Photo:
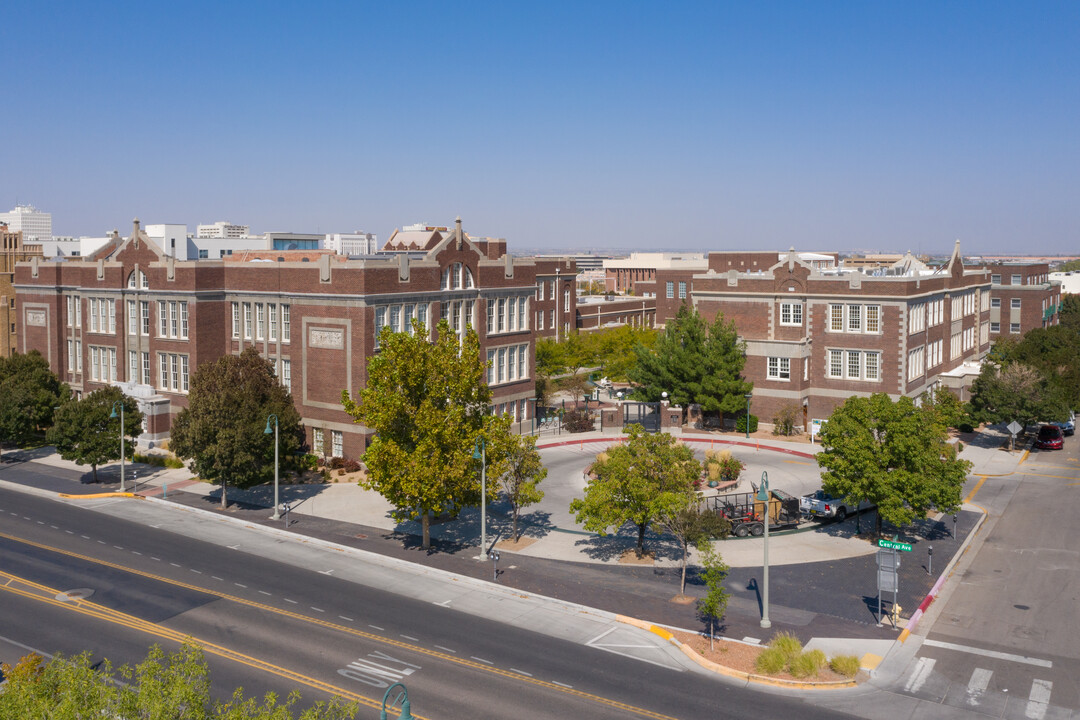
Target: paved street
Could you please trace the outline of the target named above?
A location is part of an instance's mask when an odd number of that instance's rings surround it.
[[[933,627],[895,685],[895,690],[948,706],[972,709],[991,716],[1010,718],[1069,718],[1080,712],[1080,652],[1077,645],[1077,629],[1080,625],[1080,560],[1073,535],[1080,504],[1080,439],[1069,437],[1063,451],[1032,451],[1013,476],[985,479],[974,502],[984,502],[989,515],[978,549],[958,565],[947,600],[927,619]]]

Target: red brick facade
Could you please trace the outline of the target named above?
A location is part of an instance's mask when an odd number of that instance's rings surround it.
[[[254,344],[290,388],[314,453],[357,457],[365,450],[371,431],[354,423],[341,407],[341,390],[356,392],[366,384],[367,361],[376,353],[376,327],[381,324],[407,329],[406,314],[424,321],[430,333],[443,316],[458,333],[469,323],[479,332],[482,356],[499,364],[489,372],[494,409],[528,422],[534,395],[535,317],[543,305],[537,301],[538,262],[505,254],[505,246],[467,238],[459,224],[429,250],[356,261],[326,254],[309,261],[294,261],[291,252],[275,253],[276,260],[255,262],[177,261],[165,256],[135,223],[131,240],[116,238],[94,257],[78,260],[22,263],[16,270],[17,312],[22,323],[18,350],[40,349],[54,370],[80,394],[115,382],[140,401],[149,415],[145,440],[165,440],[173,416],[186,405],[190,375],[203,363]],[[573,302],[574,263],[549,261],[550,280],[565,281]]]
[[[983,266],[991,277],[990,340],[994,341],[1001,336],[1009,336],[1018,339],[1031,329],[1048,327],[1058,324],[1061,298],[1061,285],[1049,281],[1049,265],[1045,263],[1021,264],[999,263]]]

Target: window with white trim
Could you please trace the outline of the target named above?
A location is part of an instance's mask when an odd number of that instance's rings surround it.
[[[943,299],[928,302],[928,326],[932,327],[941,324],[943,321],[943,313],[944,303]]]
[[[803,307],[802,303],[780,303],[780,324],[790,326],[801,326],[803,321]]]
[[[860,305],[849,304],[846,308],[847,314],[847,332],[861,332],[862,330],[861,314],[862,306]]]
[[[678,286],[679,284],[679,298],[684,300],[687,296],[687,283],[684,281],[679,281]]]
[[[991,274],[991,280],[992,284],[997,285],[1001,285],[1001,274]]]
[[[138,310],[136,302],[137,301],[131,300],[126,301],[127,311],[127,335],[137,335],[139,326],[138,319]]]
[[[179,355],[180,361],[180,391],[185,393],[189,391],[189,355]]]
[[[139,371],[139,365],[138,352],[133,350],[129,352],[129,357],[127,381],[132,382],[137,382]]]
[[[1022,285],[1022,278],[1021,274],[1011,274],[1011,285]]]
[[[495,371],[496,354],[495,350],[487,350],[487,382],[489,386],[496,384],[496,369]]]
[[[374,336],[374,346],[377,350],[380,346],[380,337],[382,329],[386,326],[386,314],[387,310],[386,306],[377,306],[375,309]]]
[[[536,298],[538,301],[542,301],[546,298],[544,296],[545,284],[542,280],[537,283]]]
[[[282,385],[291,391],[291,359],[284,358],[280,360],[281,368],[280,378]]]
[[[240,314],[239,303],[235,302],[231,302],[232,320],[232,338],[239,339],[240,335]]]
[[[341,431],[333,430],[331,431],[332,443],[332,456],[339,458],[343,456],[343,434]]]
[[[325,447],[324,432],[322,428],[312,428],[312,449],[315,454],[322,456],[325,452]]]
[[[1020,323],[1010,323],[1010,334],[1020,334],[1021,330]]]
[[[287,304],[282,304],[281,307],[282,331],[281,340],[284,344],[290,342],[291,331],[290,310],[290,306]]]
[[[876,381],[880,379],[880,353],[876,352],[864,352],[864,379],[868,381]]]
[[[142,384],[150,386],[151,382],[150,373],[151,375],[150,360],[150,352],[141,352],[141,364],[142,368],[141,380]]]
[[[541,310],[536,312],[536,328],[540,331],[544,330],[544,312]]]
[[[563,311],[569,314],[570,310],[570,290],[564,290],[563,299]]]
[[[790,380],[790,358],[784,357],[767,357],[767,378],[774,380],[781,380],[786,381]]]
[[[1012,298],[1010,304],[1011,309],[1016,310],[1021,309],[1022,305],[1021,298]]]
[[[180,319],[180,330],[179,337],[186,340],[188,337],[189,326],[188,305],[187,301],[179,301]]]
[[[167,304],[165,300],[160,300],[157,302],[158,310],[158,337],[168,337],[168,325]]]
[[[835,332],[842,332],[844,329],[844,306],[840,304],[830,304],[829,308],[830,316],[830,331]]]
[[[70,295],[66,297],[67,310],[66,319],[66,327],[73,327],[74,319],[74,297]]]
[[[829,377],[834,378],[841,378],[843,375],[843,350],[829,350]]]
[[[75,328],[82,328],[82,307],[81,298],[75,297]],[[81,365],[80,368],[81,371]]]
[[[255,305],[256,315],[256,327],[255,340],[263,340],[265,335],[265,306],[262,302]]]
[[[1000,322],[990,321],[990,332],[995,333],[1000,333]]]
[[[67,370],[72,371],[74,367],[74,358],[73,341],[69,339],[67,342]]]
[[[925,345],[920,347],[910,350],[908,354],[908,370],[907,377],[910,382],[925,375]]]
[[[76,340],[75,343],[76,373],[82,373],[83,369],[82,348],[82,344],[80,340]]]
[[[267,305],[268,327],[268,340],[272,342],[276,342],[278,333],[278,312],[277,305],[273,303]]]
[[[674,281],[666,281],[666,298],[673,299],[675,294],[674,285]]]
[[[924,303],[919,303],[909,306],[908,314],[909,334],[920,332],[926,329],[926,307]]]
[[[1001,298],[991,298],[990,303],[990,307],[993,309],[999,309],[1001,306]]]

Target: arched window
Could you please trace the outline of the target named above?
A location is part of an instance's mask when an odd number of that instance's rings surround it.
[[[464,268],[465,279],[464,286],[467,289],[471,289],[475,288],[474,278],[470,268],[466,265]]]
[[[142,289],[148,289],[149,285],[148,284],[148,279],[146,275],[141,271],[139,271],[140,287]]]
[[[137,271],[133,270],[129,275],[127,282],[127,287],[132,289],[136,288],[136,277]]]

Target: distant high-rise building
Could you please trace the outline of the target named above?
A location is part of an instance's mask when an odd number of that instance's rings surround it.
[[[11,212],[0,213],[0,223],[8,224],[10,232],[22,232],[22,241],[28,244],[52,240],[52,222],[51,213],[42,212],[32,205],[17,205]]]
[[[376,234],[357,231],[353,233],[335,233],[327,234],[324,247],[342,255],[370,255],[379,252]]]
[[[246,225],[235,225],[225,221],[219,221],[212,224],[201,224],[197,226],[196,238],[241,238],[249,236],[250,227]]]

